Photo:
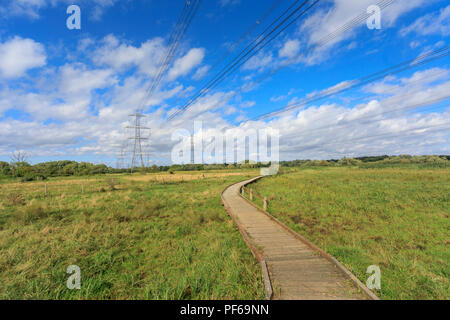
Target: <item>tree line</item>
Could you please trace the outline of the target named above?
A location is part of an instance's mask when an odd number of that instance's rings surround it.
[[[0,178],[17,178],[21,181],[45,180],[49,177],[68,176],[82,176],[97,175],[117,173],[129,173],[133,172],[148,173],[166,172],[173,173],[176,171],[191,171],[216,170],[242,168],[258,168],[264,166],[260,163],[254,164],[247,163],[237,164],[176,164],[168,166],[160,166],[154,165],[144,168],[133,168],[135,169],[125,168],[119,169],[110,167],[104,164],[94,164],[86,162],[78,162],[69,160],[45,162],[32,165],[26,161],[25,157],[19,157],[15,156],[11,162],[0,161]]]
[[[386,167],[407,165],[411,165],[431,167],[450,167],[450,156],[446,155],[430,155],[418,156],[404,155],[392,156],[384,155],[382,156],[368,156],[352,158],[344,157],[340,159],[322,160],[303,160],[283,161],[279,162],[282,167],[316,167],[339,166],[348,166],[371,167]]]
[[[131,169],[128,168],[118,169],[110,167],[104,164],[94,164],[86,162],[78,162],[69,160],[45,162],[32,165],[26,161],[26,156],[19,154],[15,154],[12,158],[11,162],[0,161],[0,178],[18,178],[22,181],[44,180],[49,177],[68,176],[79,176],[98,175],[116,173],[131,173]],[[439,156],[434,155],[418,156],[403,155],[397,156],[372,156],[352,158],[345,157],[340,159],[322,160],[304,160],[280,161],[281,167],[319,167],[342,166],[377,167],[386,167],[408,165],[412,165],[428,167],[450,167],[450,156],[443,155]],[[176,164],[168,166],[160,166],[154,165],[144,168],[134,168],[133,172],[149,173],[166,172],[173,173],[176,171],[191,171],[258,168],[264,167],[271,164],[253,163],[246,161],[242,163],[224,164]]]

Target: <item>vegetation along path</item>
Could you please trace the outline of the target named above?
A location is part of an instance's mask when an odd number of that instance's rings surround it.
[[[235,222],[257,258],[262,263],[263,267],[267,266],[269,280],[272,288],[266,291],[273,290],[273,299],[293,299],[297,300],[310,299],[377,299],[349,272],[333,258],[286,227],[267,214],[255,207],[240,195],[241,187],[255,180],[251,179],[230,186],[222,193],[222,200],[227,210]]]

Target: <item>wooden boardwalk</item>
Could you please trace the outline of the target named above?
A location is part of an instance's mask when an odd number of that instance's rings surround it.
[[[273,299],[317,300],[364,299],[376,299],[376,296],[371,296],[367,289],[346,270],[342,270],[343,266],[306,240],[302,241],[294,232],[289,230],[266,214],[252,205],[239,194],[241,187],[255,179],[251,179],[228,187],[222,194],[222,200],[226,209],[236,223],[255,256],[263,266],[265,262],[273,291]],[[266,293],[268,288],[266,278]]]

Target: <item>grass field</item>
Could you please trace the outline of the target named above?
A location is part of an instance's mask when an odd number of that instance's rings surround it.
[[[85,178],[59,178],[44,182],[18,183],[12,182],[0,184],[0,298],[5,299],[255,299],[264,297],[264,289],[261,277],[261,269],[221,204],[220,193],[227,185],[257,175],[258,171],[238,171],[204,173],[199,172],[137,176],[122,175]],[[70,265],[78,265],[81,270],[82,290],[67,290],[66,283],[69,276],[65,269]],[[44,196],[46,182],[48,195]]]
[[[283,222],[334,256],[347,267],[364,283],[369,275],[365,273],[369,265],[378,265],[381,270],[381,290],[375,293],[382,299],[450,299],[450,169],[419,169],[415,168],[379,169],[350,168],[304,169],[291,169],[291,173],[265,178],[250,186],[260,194],[269,198],[268,211]],[[262,206],[261,200],[257,198],[256,203]]]

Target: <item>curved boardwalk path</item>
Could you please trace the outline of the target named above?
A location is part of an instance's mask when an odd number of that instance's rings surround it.
[[[273,290],[273,299],[293,299],[297,300],[310,299],[364,299],[377,298],[363,293],[355,283],[331,261],[325,257],[316,249],[294,235],[264,213],[253,206],[239,195],[240,188],[256,179],[252,179],[229,186],[222,194],[222,200],[226,209],[237,225],[259,262],[265,261]]]

